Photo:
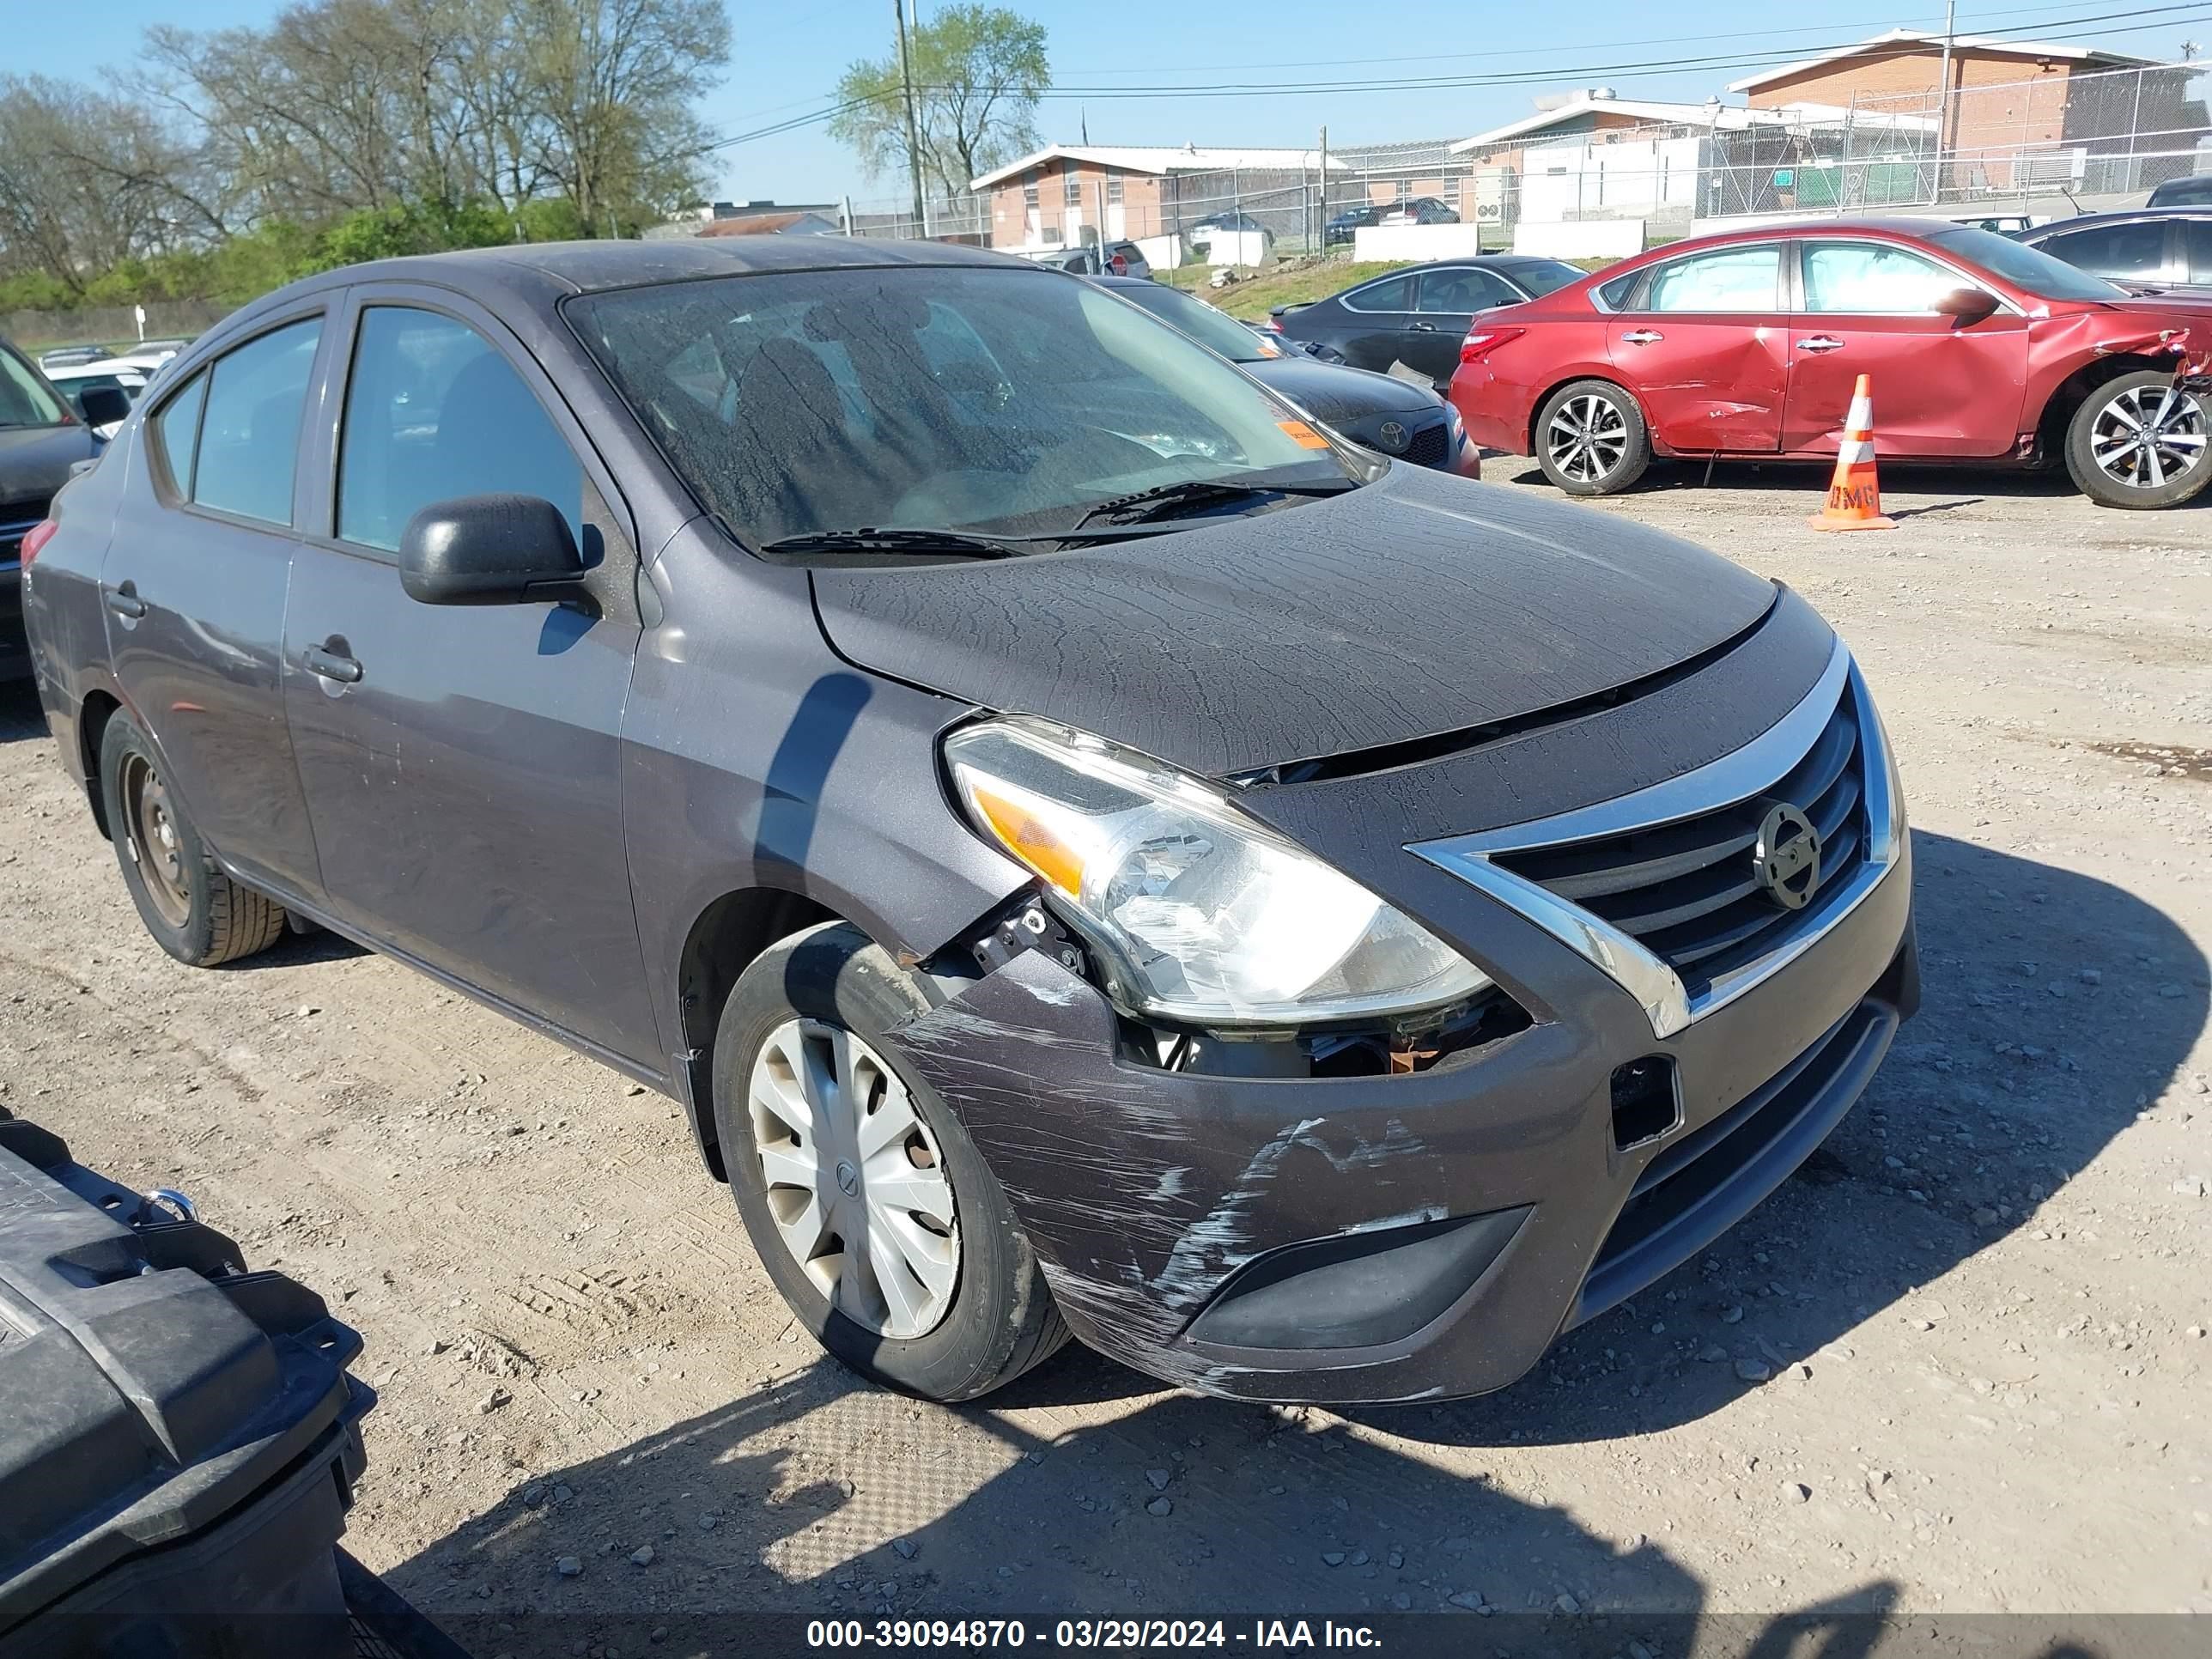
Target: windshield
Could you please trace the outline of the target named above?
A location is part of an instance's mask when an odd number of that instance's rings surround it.
[[[1257,335],[1213,307],[1165,283],[1150,283],[1115,288],[1111,291],[1151,312],[1216,353],[1238,363],[1259,362],[1280,354],[1266,346]]]
[[[64,406],[33,370],[11,350],[0,346],[0,428],[52,426],[63,423],[66,416]]]
[[[860,527],[1040,534],[1070,532],[1089,510],[1123,496],[1180,483],[1340,483],[1356,477],[1325,438],[1234,368],[1091,283],[1025,269],[888,267],[753,275],[614,291],[570,301],[566,314],[689,484],[734,533],[756,549],[793,537]]]
[[[2124,290],[2052,256],[1990,231],[1964,227],[1930,234],[1928,240],[1937,247],[1956,258],[1976,264],[2033,295],[2051,300],[2103,301],[2128,298]]]

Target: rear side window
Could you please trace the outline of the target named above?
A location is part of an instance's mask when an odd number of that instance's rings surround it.
[[[2212,285],[2212,221],[2189,221],[2185,225],[2185,244],[2186,247],[2190,283],[2199,285]]]
[[[1413,309],[1413,277],[1397,276],[1377,281],[1344,295],[1340,301],[1346,308],[1361,312],[1406,312]]]
[[[2096,227],[2048,238],[2040,245],[2045,252],[2100,276],[2122,280],[2154,280],[2164,275],[2166,224],[2162,220]]]
[[[173,485],[179,495],[189,500],[192,494],[194,465],[209,377],[204,372],[196,375],[187,387],[168,402],[153,419],[155,440],[166,460]]]
[[[210,371],[190,497],[199,505],[274,524],[291,523],[294,481],[303,404],[319,342],[321,319],[315,317],[263,335],[219,358]]]
[[[1778,311],[1779,247],[1771,246],[1726,248],[1680,260],[1654,272],[1642,310],[1665,313],[1764,313]]]
[[[409,520],[426,505],[491,492],[547,499],[562,513],[580,550],[583,477],[580,463],[536,398],[507,360],[474,330],[453,319],[415,308],[377,306],[363,312],[347,392],[340,464],[337,532],[343,540],[394,551]]]

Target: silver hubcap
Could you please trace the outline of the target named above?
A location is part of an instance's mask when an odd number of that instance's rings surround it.
[[[1610,399],[1594,394],[1586,394],[1566,400],[1553,414],[1546,434],[1547,453],[1558,472],[1578,482],[1597,482],[1618,467],[1628,447],[1627,424],[1622,410]]]
[[[921,1336],[939,1324],[952,1303],[961,1263],[957,1218],[939,1150],[896,1073],[863,1039],[838,1025],[800,1018],[773,1030],[755,1060],[749,1084],[748,1108],[769,1206],[782,1243],[818,1289],[843,1315],[868,1330],[895,1340]]]
[[[2116,395],[2097,413],[2090,435],[2091,453],[2100,470],[2116,482],[2131,488],[2160,488],[2184,477],[2202,463],[2208,440],[2206,413],[2195,395],[2168,386],[2135,387]]]

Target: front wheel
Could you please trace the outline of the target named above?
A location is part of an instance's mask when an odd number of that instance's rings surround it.
[[[2161,508],[2179,505],[2196,495],[2212,480],[2212,465],[2205,455],[2212,428],[2203,398],[2179,386],[2172,376],[2144,369],[2119,376],[2094,389],[2074,414],[2069,424],[2064,453],[2069,472],[2081,491],[2100,505],[2125,508]]]
[[[1620,386],[1603,380],[1588,380],[1571,383],[1553,393],[1543,404],[1535,424],[1535,451],[1541,470],[1555,485],[1571,495],[1590,496],[1607,495],[1628,489],[1644,474],[1652,457],[1646,422],[1634,398]]]
[[[735,1203],[764,1267],[793,1313],[834,1356],[854,1370],[917,1395],[946,1402],[975,1398],[1010,1381],[1061,1346],[1069,1335],[999,1184],[956,1119],[925,1081],[903,1071],[884,1033],[929,1010],[920,988],[856,927],[833,922],[775,945],[738,978],[720,1018],[714,1065],[714,1117]]]

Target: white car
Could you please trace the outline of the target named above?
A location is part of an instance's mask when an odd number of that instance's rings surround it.
[[[123,391],[134,404],[145,389],[152,371],[127,358],[109,358],[43,368],[48,380],[72,403],[81,418],[83,415],[82,393],[95,386],[110,386]],[[112,439],[122,422],[112,422],[93,428],[102,440]]]

